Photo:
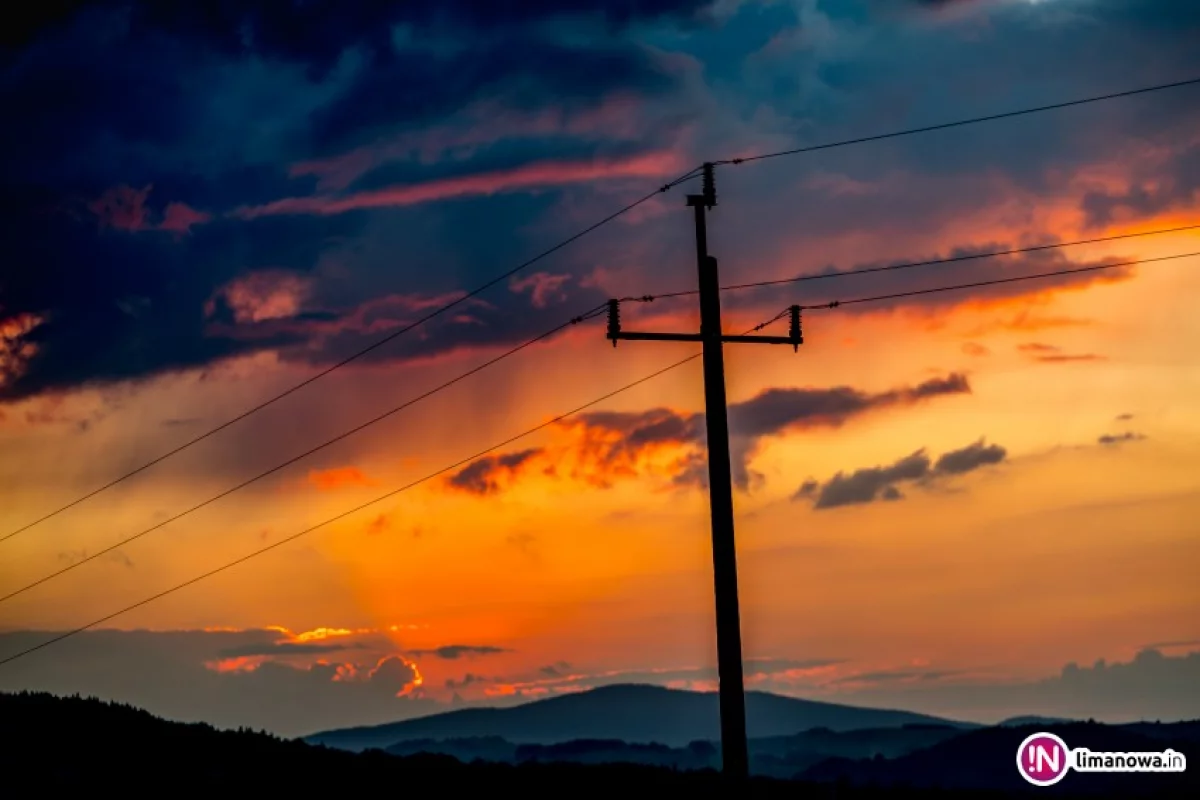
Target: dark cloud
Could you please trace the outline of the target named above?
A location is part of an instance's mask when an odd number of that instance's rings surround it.
[[[445,682],[445,687],[449,689],[459,689],[464,688],[481,683],[486,683],[491,681],[491,679],[468,672],[461,679],[448,678]]]
[[[257,0],[249,3],[50,3],[4,25],[0,101],[16,122],[0,129],[0,234],[8,244],[0,268],[0,401],[189,369],[265,349],[314,366],[334,363],[415,317],[400,299],[439,297],[474,286],[576,228],[576,211],[616,207],[631,182],[502,188],[416,206],[246,220],[223,215],[288,199],[316,202],[382,187],[424,190],[481,174],[677,153],[686,161],[769,142],[789,146],[929,122],[1081,96],[1171,78],[1195,62],[1195,10],[1121,0],[1093,4],[1086,38],[1050,4],[954,3],[989,7],[987,27],[921,13],[879,22],[883,2],[727,7],[717,25],[703,0],[483,2],[281,6]],[[1062,194],[1062,179],[1125,151],[1170,153],[1137,166],[1127,186],[1095,190],[1085,202],[1094,221],[1194,203],[1195,148],[1180,150],[1196,128],[1195,106],[1163,94],[947,133],[837,151],[820,160],[782,160],[778,169],[745,168],[730,189],[755,201],[724,205],[721,229],[735,230],[743,262],[777,265],[782,237],[798,216],[824,234],[932,230],[959,217],[994,208],[1015,189]],[[555,264],[553,274],[572,278],[544,309],[496,293],[370,357],[408,361],[461,348],[514,344],[608,298],[578,281],[600,262],[654,263],[653,281],[688,266],[687,230],[655,230],[653,242],[629,228]],[[272,320],[235,320],[216,295],[230,282],[270,268],[309,280],[306,302]],[[806,303],[922,288],[951,273],[933,268],[803,285]],[[1013,297],[1130,276],[1133,270],[1117,271],[849,307],[847,311]],[[964,282],[1078,265],[1059,253],[956,265],[951,272]],[[730,308],[777,302],[774,291],[731,295]],[[947,253],[888,253],[876,265]],[[886,41],[866,46],[875,23],[887,29]],[[1024,228],[1042,230],[1031,200]],[[956,252],[983,251],[1001,243],[977,241]],[[794,191],[831,174],[822,191]],[[1120,63],[1096,54],[1121,51]]]
[[[555,158],[635,157],[675,128],[640,130],[640,147],[603,140],[572,121],[618,95],[626,102],[671,89],[674,80],[647,50],[629,45],[617,32],[636,21],[681,24],[704,10],[705,2],[674,0],[614,4],[537,2],[516,7],[465,1],[450,3],[365,4],[350,11],[324,1],[289,9],[269,3],[57,3],[6,29],[9,57],[0,68],[0,101],[19,123],[0,129],[0,233],[7,245],[0,267],[0,400],[160,375],[263,350],[281,350],[284,357],[326,364],[377,340],[380,332],[412,321],[413,308],[378,306],[378,297],[443,295],[495,267],[496,258],[527,256],[522,227],[555,198],[526,199],[506,213],[493,213],[498,233],[492,237],[442,237],[443,224],[472,216],[472,207],[449,210],[431,227],[424,209],[389,227],[404,231],[403,261],[469,264],[470,275],[397,268],[397,246],[380,239],[378,270],[364,236],[370,211],[330,217],[225,219],[224,212],[311,192],[317,178],[288,172],[296,164],[339,154],[339,148],[405,134],[420,134],[431,117],[441,122],[479,100],[489,105],[487,119],[454,118],[460,129],[429,133],[466,149],[428,164],[414,151],[390,158],[407,168],[389,179],[424,184]],[[558,302],[529,314],[507,314],[487,305],[445,321],[434,337],[390,357],[408,358],[526,338],[571,316]],[[220,293],[228,284],[268,269],[306,282],[305,302],[267,319],[234,319]],[[563,18],[595,29],[596,35],[569,45],[538,26]],[[333,258],[350,265],[337,279],[313,274],[317,264]],[[606,298],[576,289],[572,298],[595,304]],[[546,113],[560,115],[557,127],[536,123]],[[514,149],[496,146],[510,139],[524,142]],[[425,31],[405,40],[400,29]]]
[[[803,291],[804,303],[811,305],[881,297],[886,299],[840,306],[835,313],[876,313],[884,309],[907,308],[931,310],[964,304],[997,303],[1046,293],[1125,281],[1136,275],[1136,265],[1117,266],[1096,271],[1057,275],[1026,281],[1028,277],[1067,270],[1077,270],[1133,262],[1134,258],[1114,257],[1092,261],[1072,259],[1062,251],[1043,251],[1015,256],[987,258],[856,275],[855,272],[983,254],[1060,241],[1048,238],[1020,243],[991,242],[960,246],[941,253],[914,253],[909,256],[838,267],[832,265],[800,275],[804,280],[794,291]],[[765,303],[767,297],[778,295],[778,286],[764,289],[732,292],[728,305],[732,308],[755,307]],[[1023,280],[974,287],[968,290],[945,291],[902,297],[889,296],[943,287],[964,285],[1013,278]],[[807,313],[818,315],[824,312],[818,309]]]
[[[1114,192],[1097,190],[1087,192],[1081,202],[1088,227],[1103,228],[1119,220],[1137,220],[1192,207],[1200,194],[1200,146],[1193,146],[1147,169],[1141,170],[1131,178],[1130,185],[1123,191]]]
[[[283,636],[275,630],[219,631],[127,631],[101,630],[81,633],[35,655],[8,664],[0,673],[0,691],[31,690],[67,694],[79,693],[134,704],[161,716],[184,721],[205,721],[220,727],[254,727],[287,736],[305,735],[321,729],[345,725],[378,724],[439,711],[444,705],[419,696],[417,667],[406,658],[370,647],[351,660],[330,663],[313,659],[315,642],[301,652],[288,648],[272,653]],[[57,635],[49,631],[13,631],[0,633],[0,654],[7,655],[35,645]],[[390,645],[384,638],[372,643],[386,649]],[[224,655],[243,650],[245,656]]]
[[[314,643],[284,642],[264,642],[237,646],[221,650],[218,654],[221,659],[262,656],[299,655],[312,655],[338,652],[354,649],[360,649],[361,645],[354,643],[349,644],[336,642]]]
[[[986,445],[982,439],[962,449],[945,453],[937,461],[933,470],[938,473],[953,475],[966,473],[985,465],[1000,463],[1007,455],[1006,449],[998,445]]]
[[[927,485],[934,481],[971,472],[985,466],[1002,462],[1007,456],[1006,449],[998,445],[987,445],[982,439],[960,449],[946,452],[933,462],[923,448],[889,465],[858,469],[850,473],[839,472],[823,484],[811,479],[804,482],[793,495],[792,500],[812,500],[815,509],[819,510],[851,505],[861,505],[879,501],[895,501],[903,499],[904,495],[895,484],[908,483],[916,485]]]
[[[1070,354],[1061,352],[1061,347],[1037,342],[1018,345],[1017,350],[1030,355],[1033,360],[1044,363],[1061,363],[1099,361],[1107,360],[1105,356],[1087,353],[1083,354]]]
[[[489,646],[449,645],[427,650],[415,650],[409,651],[413,657],[426,656],[433,656],[448,660],[456,660],[464,657],[488,655],[510,652],[504,648]]]
[[[473,462],[447,478],[446,483],[456,489],[478,495],[490,495],[500,490],[502,479],[511,480],[529,460],[542,453],[542,449],[529,449],[524,451],[486,456]]]
[[[900,481],[915,481],[929,474],[930,460],[923,450],[900,459],[890,466],[859,469],[849,474],[839,473],[824,484],[817,495],[814,509],[824,509],[847,505],[866,504],[878,499],[883,490]]]
[[[550,19],[595,18],[616,31],[635,22],[669,17],[691,19],[710,4],[712,0],[568,0],[532,0],[516,4],[499,4],[485,0],[410,0],[401,4],[371,0],[348,7],[331,0],[318,0],[285,6],[265,0],[241,2],[209,2],[189,0],[168,4],[106,0],[53,0],[21,14],[6,15],[0,46],[15,50],[67,24],[84,12],[126,9],[130,30],[143,34],[156,33],[197,40],[229,56],[257,55],[307,63],[318,69],[328,69],[347,48],[364,48],[378,55],[393,46],[392,28],[407,25],[421,30],[499,32]]]
[[[840,427],[855,417],[874,411],[917,404],[937,397],[971,393],[966,377],[957,373],[911,386],[873,393],[845,386],[829,388],[775,388],[764,391],[752,399],[729,405],[729,414],[735,485],[746,491],[754,480],[748,464],[765,438],[812,428]],[[657,408],[639,412],[593,412],[581,414],[561,424],[575,433],[587,467],[583,476],[600,486],[608,486],[615,477],[636,475],[640,457],[665,445],[683,449],[673,471],[678,485],[703,486],[707,484],[707,466],[702,450],[706,442],[704,415]]]
[[[642,457],[664,449],[674,451],[672,482],[679,486],[707,486],[707,466],[703,451],[706,441],[704,414],[654,408],[639,412],[596,411],[579,414],[558,424],[575,439],[569,448],[576,464],[566,468],[572,476],[606,489],[618,478],[638,475]],[[937,397],[971,393],[966,376],[954,373],[941,378],[933,378],[916,385],[872,393],[848,387],[770,389],[749,400],[729,406],[735,485],[747,491],[754,480],[748,465],[764,439],[793,431],[823,427],[841,427],[853,418],[874,411],[917,404]],[[544,454],[542,450],[528,450],[480,458],[449,478],[455,488],[483,495],[500,490],[500,477],[512,478],[532,457]],[[552,474],[561,474],[563,468],[555,466]]]
[[[1120,434],[1107,434],[1103,435],[1098,438],[1098,444],[1106,446],[1113,446],[1134,441],[1140,441],[1148,438],[1140,433],[1132,432],[1125,432]]]
[[[1200,696],[1193,690],[1200,677],[1200,652],[1175,657],[1163,655],[1155,648],[1141,650],[1129,663],[1109,663],[1102,659],[1089,666],[1070,663],[1057,676],[1035,681],[1016,683],[995,683],[977,678],[940,684],[936,681],[891,681],[876,688],[850,687],[855,702],[876,705],[890,704],[922,712],[963,718],[995,721],[1028,714],[1117,722],[1136,720],[1179,721],[1200,718]]]
[[[960,671],[946,670],[901,669],[897,670],[887,670],[871,671],[844,676],[831,681],[829,685],[836,686],[847,684],[885,684],[923,682],[939,681],[951,677],[955,677],[964,674]]]

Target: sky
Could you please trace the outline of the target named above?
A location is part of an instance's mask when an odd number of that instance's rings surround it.
[[[0,660],[100,619],[92,628],[0,666],[0,688],[81,692],[133,702],[161,715],[299,734],[632,681],[712,690],[716,657],[700,360],[609,395],[696,352],[694,343],[606,342],[602,318],[571,325],[425,399],[410,401],[609,300],[694,289],[695,251],[687,181],[501,280],[497,278],[708,160],[741,158],[1200,77],[1200,5],[1166,0],[686,0],[365,4],[153,4],[98,2],[56,4],[0,25],[0,172],[0,576]],[[1191,86],[987,123],[717,168],[708,239],[726,285],[826,274],[823,279],[722,293],[725,330],[741,333],[784,309],[1112,263],[1112,269],[805,311],[802,347],[725,347],[747,688],[988,721],[1031,712],[1116,719],[1200,717],[1200,360],[1200,257],[1199,229],[855,276],[849,270],[1200,225],[1200,86]],[[627,330],[696,331],[695,296],[622,305]],[[32,523],[388,337],[386,344],[61,514]],[[273,544],[275,548],[128,612],[118,611]],[[288,465],[190,513],[185,512],[291,459]],[[454,308],[402,334],[406,327],[456,299]]]

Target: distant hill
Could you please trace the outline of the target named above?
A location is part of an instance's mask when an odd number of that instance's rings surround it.
[[[1070,747],[1085,747],[1094,751],[1125,752],[1151,752],[1171,748],[1182,753],[1193,763],[1200,752],[1195,742],[1173,734],[1171,728],[1186,735],[1195,722],[1160,726],[1154,738],[1138,733],[1135,726],[1109,726],[1096,723],[1069,723],[1061,725],[1014,727],[1001,726],[966,732],[930,747],[892,759],[855,760],[840,758],[827,760],[799,773],[801,779],[822,782],[848,781],[859,785],[910,786],[915,788],[940,787],[965,790],[993,788],[1011,792],[1032,788],[1019,776],[1014,761],[1018,746],[1025,737],[1036,731],[1056,732]],[[1088,774],[1070,773],[1052,789],[1059,793],[1113,793],[1129,797],[1172,796],[1200,797],[1200,769],[1180,774]]]
[[[387,747],[407,740],[500,737],[512,743],[552,745],[577,740],[610,740],[681,747],[695,740],[715,740],[719,738],[718,694],[678,690],[649,685],[615,685],[535,701],[514,707],[464,709],[389,724],[328,731],[306,737],[306,741],[354,751]],[[748,735],[753,738],[787,736],[818,727],[836,731],[876,728],[894,728],[916,724],[951,726],[965,730],[976,726],[903,711],[862,708],[792,698],[760,692],[746,693]]]
[[[386,748],[387,753],[402,756],[425,754],[450,755],[466,763],[479,760],[516,764],[534,762],[566,762],[590,764],[631,763],[685,770],[720,769],[719,743],[699,740],[682,747],[671,747],[660,744],[630,744],[620,740],[577,740],[556,744],[515,744],[500,737],[478,738],[422,739],[401,741]],[[918,725],[900,727],[839,732],[818,728],[797,735],[751,739],[749,743],[752,771],[756,775],[789,779],[805,769],[833,757],[856,759],[904,755],[962,734],[962,730],[952,726]]]
[[[1068,724],[1079,721],[1065,718],[1048,717],[1033,715],[1026,715],[1009,718],[1000,722],[998,726],[1011,727],[1057,725]]]
[[[756,778],[748,786],[732,787],[712,770],[677,770],[626,764],[540,763],[546,760],[611,761],[613,753],[641,753],[648,759],[661,758],[672,749],[665,746],[586,741],[555,745],[516,745],[493,739],[471,745],[515,755],[520,765],[465,763],[448,756],[396,756],[374,750],[358,754],[244,730],[218,731],[207,725],[168,722],[133,707],[94,700],[23,693],[0,695],[0,755],[11,786],[25,785],[23,794],[55,796],[120,793],[129,796],[163,796],[200,794],[305,796],[338,793],[362,786],[469,796],[517,792],[523,799],[560,798],[582,791],[638,796],[837,800],[973,800],[1068,795],[1079,790],[1104,790],[1090,798],[1157,800],[1200,797],[1197,771],[1180,776],[1070,776],[1051,789],[1033,789],[1020,783],[1013,764],[1016,743],[1032,729],[998,728],[966,731],[929,725],[874,731],[815,731],[758,741],[757,753],[792,747],[860,748],[907,747],[905,735],[943,740],[888,761],[881,753],[871,760],[829,759],[807,771],[823,781]],[[1161,749],[1168,745],[1192,757],[1196,744],[1176,745],[1179,734],[1193,735],[1198,724],[1146,725],[1158,739],[1131,732],[1136,726],[1069,725],[1054,729],[1070,743],[1100,749]],[[683,749],[700,761],[715,756],[715,746],[701,741]]]
[[[918,796],[923,800],[998,800],[999,793],[921,792],[919,796],[902,789],[824,787],[761,778],[734,791],[713,771],[685,772],[631,765],[524,764],[520,766],[464,764],[445,756],[402,758],[378,752],[356,753],[315,746],[248,731],[218,731],[207,725],[168,722],[136,708],[89,699],[55,697],[45,694],[0,694],[0,755],[13,796],[54,796],[112,794],[131,796],[191,796],[209,792],[227,796],[305,796],[342,794],[363,787],[388,787],[399,795],[431,792],[472,797],[516,791],[523,800],[569,797],[583,792],[645,797],[759,798],[766,800],[802,797],[844,800],[899,800]]]

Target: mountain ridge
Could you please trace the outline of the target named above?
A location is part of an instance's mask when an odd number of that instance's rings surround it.
[[[417,739],[483,738],[497,736],[517,744],[560,744],[579,739],[596,740],[619,739],[632,744],[661,744],[678,747],[697,740],[719,738],[719,710],[717,693],[675,689],[647,684],[618,684],[536,700],[511,707],[458,709],[396,722],[321,731],[302,738],[305,742],[349,750],[382,749],[401,742]],[[753,690],[746,694],[748,735],[753,738],[792,735],[815,727],[836,731],[921,725],[949,726],[965,730],[980,727],[974,723],[945,719],[903,710],[868,708],[795,698]]]

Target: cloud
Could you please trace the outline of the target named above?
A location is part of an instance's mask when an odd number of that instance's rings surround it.
[[[888,466],[859,469],[849,474],[839,473],[822,485],[817,493],[814,508],[823,509],[841,506],[870,503],[879,498],[882,490],[893,489],[886,499],[901,499],[893,484],[902,481],[914,481],[927,475],[930,468],[929,458],[922,450],[905,457]],[[793,499],[799,499],[807,494],[799,494]]]
[[[1147,437],[1139,433],[1133,432],[1126,432],[1119,434],[1106,434],[1099,437],[1097,441],[1099,445],[1110,446],[1115,446],[1124,443],[1145,440]]]
[[[476,173],[407,185],[392,186],[340,196],[314,196],[285,198],[258,206],[236,209],[235,215],[244,219],[253,219],[261,216],[306,214],[333,215],[358,210],[397,207],[476,195],[486,196],[504,192],[554,187],[572,183],[618,178],[658,178],[673,176],[682,169],[675,154],[665,152],[644,154],[628,158],[610,159],[593,159],[586,161],[541,161],[490,173]]]
[[[447,660],[455,660],[466,657],[490,655],[511,652],[507,649],[493,646],[448,645],[428,650],[415,650],[409,651],[410,655],[417,656],[424,656],[428,655]]]
[[[846,694],[834,693],[828,699],[854,698],[854,702],[878,706],[887,704],[923,712],[991,722],[1029,714],[1117,722],[1140,720],[1180,721],[1200,718],[1200,700],[1193,688],[1200,679],[1200,653],[1190,653],[1177,657],[1167,656],[1152,648],[1141,650],[1130,662],[1110,663],[1102,659],[1090,666],[1066,665],[1057,676],[1034,681],[1016,682],[966,676],[962,679],[915,681],[897,687],[886,678],[874,687],[847,685]]]
[[[423,695],[423,678],[417,664],[379,633],[332,630],[294,633],[280,629],[189,631],[121,631],[104,629],[79,634],[33,656],[10,663],[0,674],[0,692],[24,689],[66,694],[80,693],[131,703],[171,719],[209,722],[219,727],[262,727],[288,737],[342,725],[379,724],[444,709],[442,704]],[[48,631],[12,631],[0,633],[0,653],[8,654],[34,646],[56,634]],[[339,661],[325,660],[340,653]]]
[[[1123,413],[1114,418],[1117,421],[1129,421],[1133,419],[1134,415],[1130,413]]]
[[[795,501],[812,499],[814,509],[819,510],[855,505],[863,505],[878,501],[898,501],[904,497],[897,484],[907,483],[919,486],[925,486],[944,478],[963,475],[985,466],[1001,463],[1007,456],[1006,449],[998,445],[987,445],[982,439],[960,449],[946,452],[933,462],[922,448],[889,465],[857,469],[850,473],[839,472],[823,484],[810,479],[804,482],[791,498]]]
[[[1081,202],[1087,226],[1094,229],[1103,228],[1119,221],[1141,220],[1165,213],[1192,208],[1200,194],[1200,143],[1193,142],[1177,150],[1168,150],[1133,175],[1124,190],[1093,190],[1086,193]]]
[[[335,642],[329,643],[311,643],[282,641],[274,642],[255,643],[227,648],[218,653],[219,659],[235,659],[256,656],[302,655],[311,655],[337,652],[356,648],[362,645]]]
[[[934,471],[940,474],[957,475],[972,471],[982,466],[1000,463],[1007,455],[1006,449],[998,445],[986,445],[982,439],[962,449],[945,453],[937,461],[934,467]]]
[[[129,233],[152,231],[164,231],[178,235],[186,234],[195,226],[209,221],[213,217],[209,213],[196,210],[185,203],[176,201],[168,203],[159,215],[147,207],[147,200],[153,187],[149,184],[139,189],[124,185],[112,187],[88,204],[88,209],[95,215],[101,226]]]
[[[100,560],[119,565],[131,569],[135,567],[135,563],[121,548],[107,552],[100,556]],[[89,554],[87,549],[65,551],[57,553],[57,560],[69,564],[78,563],[88,558]]]
[[[1095,354],[1066,354],[1061,352],[1061,348],[1053,345],[1033,342],[1018,345],[1017,350],[1030,355],[1036,361],[1046,363],[1060,363],[1098,361],[1106,360],[1106,357]]]
[[[962,345],[962,350],[964,354],[975,357],[981,357],[989,355],[990,351],[987,347],[975,342],[967,342]]]
[[[710,691],[718,676],[716,666],[696,666],[613,670],[596,673],[574,668],[565,661],[539,668],[535,674],[522,679],[496,680],[489,693],[494,697],[505,696],[538,697],[552,692],[556,693],[582,691],[603,686],[622,684],[651,684]],[[743,674],[748,684],[759,684],[772,676],[794,676],[821,672],[845,663],[843,659],[818,658],[804,659],[750,657],[743,660]]]
[[[350,487],[369,487],[377,485],[375,481],[371,479],[359,468],[347,466],[320,470],[313,470],[308,473],[307,481],[321,491],[330,491]]]
[[[609,488],[618,480],[647,475],[662,477],[673,487],[706,487],[707,470],[704,452],[706,434],[704,414],[661,408],[632,412],[600,411],[581,413],[554,425],[564,441],[555,447],[487,456],[472,463],[447,479],[452,487],[479,495],[494,494],[517,479],[519,472],[528,471],[534,458],[547,462],[543,472],[551,477],[576,479],[598,488]],[[839,427],[861,415],[886,409],[907,407],[939,397],[970,393],[967,377],[954,373],[917,384],[873,393],[844,386],[828,388],[774,388],[729,407],[735,485],[744,491],[750,488],[753,477],[749,465],[764,439],[807,429]]]
[[[532,305],[536,308],[545,308],[550,297],[556,295],[559,300],[565,300],[566,296],[561,291],[562,287],[571,279],[571,275],[553,275],[542,270],[522,278],[514,278],[509,282],[510,289],[517,293],[529,291]]]
[[[544,452],[540,449],[529,449],[517,452],[486,456],[475,461],[447,477],[446,482],[451,488],[481,496],[489,495],[500,491],[504,482],[514,480],[521,470],[529,461]]]

